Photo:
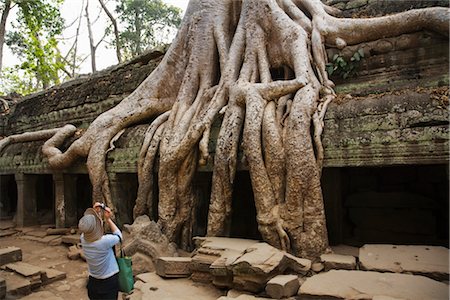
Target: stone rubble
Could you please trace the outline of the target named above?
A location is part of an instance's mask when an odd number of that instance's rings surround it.
[[[66,278],[66,273],[50,268],[38,267],[28,263],[22,262],[22,250],[17,247],[0,248],[0,256],[2,263],[0,274],[0,299],[3,299],[9,295],[12,297],[19,297],[30,294],[33,291],[44,285]],[[27,299],[40,299],[36,298],[30,297]]]

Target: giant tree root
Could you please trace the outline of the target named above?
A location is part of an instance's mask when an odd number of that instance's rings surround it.
[[[240,140],[249,165],[259,228],[264,240],[275,246],[304,257],[316,257],[328,247],[327,234],[320,182],[323,153],[320,137],[327,104],[334,99],[333,84],[328,78],[325,68],[327,61],[325,46],[341,48],[348,45],[423,29],[433,30],[448,34],[449,9],[443,8],[415,10],[385,17],[366,19],[341,19],[331,16],[337,12],[316,0],[192,0],[189,5],[181,29],[160,65],[132,94],[115,107],[99,116],[80,139],[76,140],[64,154],[57,149],[59,141],[50,143],[45,152],[52,167],[65,167],[78,156],[87,156],[87,166],[93,186],[93,200],[112,203],[105,163],[105,158],[111,140],[124,128],[146,120],[152,121],[139,158],[138,168],[140,188],[133,216],[153,213],[154,201],[158,201],[158,223],[162,231],[169,239],[184,248],[190,247],[196,200],[192,180],[199,160],[204,163],[208,158],[207,144],[212,123],[219,113],[225,114],[215,150],[212,192],[209,208],[208,235],[229,235],[229,219],[231,212],[231,199]],[[155,158],[159,152],[158,182],[159,198],[153,200],[151,189]]]

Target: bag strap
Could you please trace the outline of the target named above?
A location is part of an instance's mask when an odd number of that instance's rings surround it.
[[[120,256],[121,258],[126,256],[124,254],[123,247],[122,238],[118,235],[114,234],[119,238],[120,242]]]

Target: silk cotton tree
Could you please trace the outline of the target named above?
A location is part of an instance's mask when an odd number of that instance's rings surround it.
[[[335,97],[333,82],[329,80],[325,68],[327,61],[325,46],[341,48],[358,43],[425,29],[448,34],[449,8],[431,8],[409,11],[389,16],[365,19],[335,18],[336,10],[316,0],[191,0],[179,32],[161,63],[138,88],[115,107],[99,115],[82,136],[73,142],[64,153],[58,149],[64,140],[75,133],[76,128],[70,124],[62,128],[45,143],[43,150],[53,168],[66,168],[78,157],[87,157],[87,166],[93,187],[93,200],[104,201],[113,208],[105,160],[111,141],[117,139],[125,128],[148,121],[149,125],[138,160],[138,193],[133,217],[151,213],[152,201],[158,201],[158,223],[163,233],[182,248],[190,244],[196,202],[192,182],[197,166],[208,161],[208,144],[212,124],[219,115],[224,115],[215,150],[211,195],[209,206],[207,234],[211,236],[226,235],[231,212],[231,200],[236,169],[238,151],[242,150],[248,163],[257,214],[258,227],[263,239],[272,245],[303,257],[316,257],[327,249],[328,243],[320,179],[322,164],[324,156],[320,137],[327,105]],[[157,154],[159,154],[158,175],[159,198],[152,199],[153,175]],[[277,77],[272,76],[276,69]]]

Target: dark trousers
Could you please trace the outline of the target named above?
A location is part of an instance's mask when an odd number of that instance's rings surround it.
[[[89,299],[94,300],[117,300],[118,296],[119,288],[118,277],[118,273],[108,278],[104,279],[97,279],[93,277],[89,276],[89,278],[87,286]]]

